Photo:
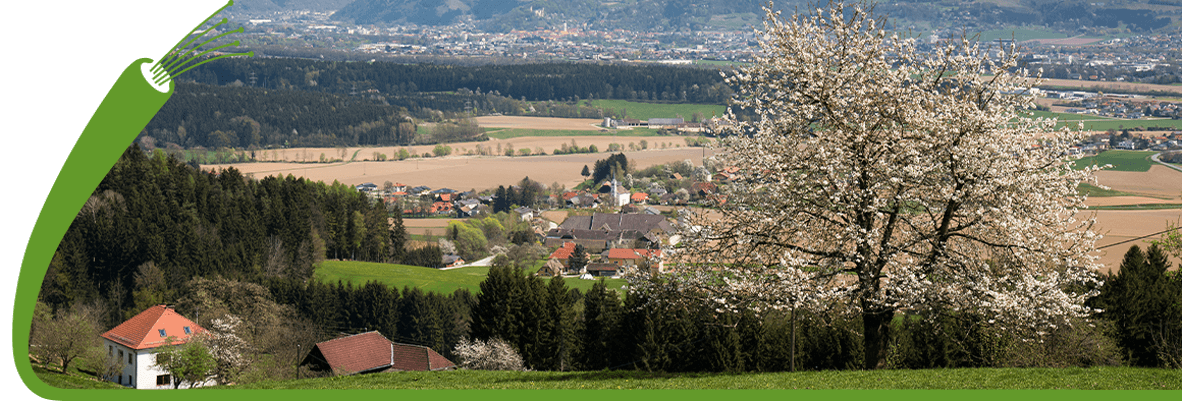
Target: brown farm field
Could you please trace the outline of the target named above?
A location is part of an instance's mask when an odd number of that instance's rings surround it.
[[[576,144],[581,147],[594,145],[604,152],[612,142],[627,148],[630,143],[639,145],[642,140],[648,144],[649,149],[674,149],[686,147],[686,136],[649,136],[645,137],[620,135],[621,136],[545,136],[498,139],[494,138],[486,141],[449,143],[443,144],[452,148],[452,155],[463,155],[471,151],[475,153],[478,145],[494,152],[507,146],[517,149],[529,148],[536,153],[539,148],[547,154],[551,154],[562,146]],[[432,152],[436,145],[417,145],[411,146],[359,147],[319,148],[297,148],[262,150],[252,152],[257,160],[265,162],[318,162],[323,154],[326,160],[358,161],[373,161],[379,159],[374,155],[379,154],[392,158],[402,149],[406,149],[410,154],[419,155]],[[325,164],[311,164],[323,167]]]
[[[1108,186],[1115,190],[1132,194],[1158,198],[1175,199],[1182,195],[1182,172],[1160,165],[1155,164],[1146,172],[1110,171],[1100,171],[1095,174],[1100,184]],[[1177,203],[1175,202],[1148,202],[1152,203]]]
[[[371,182],[380,185],[386,181],[437,188],[446,187],[460,190],[493,188],[514,183],[525,177],[547,184],[557,182],[570,188],[581,182],[580,169],[608,155],[604,153],[515,157],[495,156],[455,156],[411,159],[400,161],[373,161],[375,152],[392,156],[403,147],[292,149],[259,152],[286,162],[228,164],[255,177],[290,174],[324,182],[338,181],[350,185]],[[702,157],[713,155],[713,150],[685,147],[683,137],[579,136],[525,137],[480,142],[452,143],[453,154],[463,154],[479,145],[494,149],[511,145],[514,149],[539,148],[549,153],[565,144],[583,146],[594,145],[605,150],[610,143],[628,144],[646,140],[651,150],[624,152],[636,168],[688,159],[700,165]],[[1144,205],[1182,202],[1182,172],[1155,164],[1146,172],[1101,171],[1097,173],[1099,183],[1130,195],[1089,198],[1088,206]],[[1081,212],[1081,216],[1096,216],[1098,232],[1105,236],[1097,245],[1104,246],[1163,231],[1168,223],[1182,221],[1182,209],[1128,211],[1110,210],[1090,210]],[[597,120],[585,119],[516,118],[482,118],[481,125],[492,127],[574,130],[577,124],[592,129]],[[1147,246],[1155,236],[1103,249],[1099,255],[1106,269],[1115,269],[1130,245]],[[407,228],[412,234],[441,233],[450,219],[407,219]],[[353,160],[339,163],[293,163],[300,160],[318,160],[321,153],[332,159]],[[430,152],[434,145],[405,147],[417,155]],[[220,168],[228,165],[217,165],[204,168]],[[662,142],[668,148],[660,150]],[[1182,264],[1175,259],[1174,266]]]
[[[1109,93],[1119,93],[1131,91],[1140,92],[1155,92],[1177,94],[1182,94],[1182,86],[1163,85],[1123,82],[1097,81],[1074,80],[1060,79],[1044,79],[1041,86],[1048,87],[1076,88],[1091,91],[1099,91]]]
[[[566,118],[534,117],[508,116],[483,116],[475,118],[479,126],[483,127],[498,128],[514,128],[548,130],[580,130],[597,131],[603,128],[598,125],[604,121],[600,119]]]
[[[1182,209],[1167,209],[1163,210],[1129,211],[1104,210],[1081,212],[1085,216],[1095,213],[1097,221],[1097,232],[1105,236],[1096,245],[1100,248],[1132,239],[1160,232],[1166,229],[1169,223],[1177,224],[1182,218]],[[1117,270],[1124,253],[1133,245],[1137,245],[1144,249],[1150,245],[1149,240],[1159,239],[1157,235],[1146,238],[1101,249],[1099,262],[1104,264],[1106,270]],[[1176,270],[1182,262],[1176,258],[1172,258],[1172,270]]]
[[[425,185],[436,189],[446,187],[458,190],[482,190],[516,183],[526,176],[547,185],[555,181],[570,188],[582,182],[581,169],[607,157],[608,153],[514,157],[496,156],[453,156],[438,158],[426,158],[379,162],[371,161],[344,163],[241,163],[225,165],[205,165],[204,170],[233,167],[256,178],[291,175],[329,183],[336,181],[350,185],[372,182],[380,186],[386,181],[411,185]],[[636,168],[690,159],[699,166],[704,155],[709,158],[713,153],[711,149],[682,147],[678,148],[623,152]],[[552,145],[577,140],[581,147],[597,142],[592,139],[601,139],[605,144],[596,146],[606,148],[612,137],[591,138],[587,137],[532,137],[503,141],[514,143],[515,147],[536,143]],[[664,137],[645,137],[651,143]],[[681,140],[679,136],[669,140]],[[366,148],[370,151],[380,148]]]

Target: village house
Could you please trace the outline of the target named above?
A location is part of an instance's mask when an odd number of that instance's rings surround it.
[[[138,389],[173,389],[175,378],[155,364],[155,357],[161,346],[185,344],[193,335],[206,330],[165,305],[159,305],[149,308],[101,335],[107,355],[117,357],[123,367],[119,375],[111,378],[112,382]],[[192,384],[186,383],[178,388],[189,388]]]
[[[381,372],[406,371],[434,371],[455,369],[456,365],[430,348],[423,346],[395,343],[387,339],[378,331],[367,332],[317,343],[301,362],[300,366],[314,371],[328,372],[334,375],[348,375]]]
[[[656,272],[664,272],[664,263],[661,257],[662,255],[661,250],[638,249],[624,248],[614,248],[608,251],[607,258],[608,262],[623,269],[632,269],[641,266],[646,266],[651,267],[655,261]]]

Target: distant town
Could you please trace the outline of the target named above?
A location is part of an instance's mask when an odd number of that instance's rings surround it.
[[[426,56],[513,59],[528,61],[590,61],[649,62],[670,64],[748,63],[760,52],[755,26],[748,24],[736,29],[663,32],[632,31],[624,29],[600,30],[573,23],[549,29],[524,30],[496,33],[482,31],[471,21],[438,26],[402,25],[396,26],[354,25],[330,20],[331,12],[287,11],[237,21],[245,27],[245,34],[240,37],[245,46],[279,46],[345,52],[360,56]],[[1025,61],[1031,69],[1044,68],[1044,77],[1053,78],[1124,82],[1170,83],[1177,80],[1182,35],[1176,32],[1116,37],[1083,34],[1055,39],[1017,39],[1019,50],[1026,55]],[[946,41],[960,39],[961,31],[948,28],[914,34],[922,49],[931,49]],[[995,53],[1014,43],[1015,33],[985,40]]]

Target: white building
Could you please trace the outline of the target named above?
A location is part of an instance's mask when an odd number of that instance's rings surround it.
[[[164,305],[158,305],[150,308],[101,335],[103,342],[109,356],[117,357],[121,361],[123,368],[119,375],[109,379],[122,385],[138,389],[173,389],[173,378],[165,371],[155,365],[155,355],[161,347],[170,341],[174,345],[182,344],[188,341],[191,336],[206,330]],[[179,388],[188,388],[190,383],[185,383]]]

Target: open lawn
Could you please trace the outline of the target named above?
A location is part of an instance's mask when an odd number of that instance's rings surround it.
[[[647,120],[653,118],[674,118],[679,115],[689,122],[694,112],[701,113],[703,119],[715,116],[723,116],[726,111],[726,106],[705,104],[674,104],[646,103],[623,100],[593,100],[590,105],[597,107],[614,109],[618,112],[622,109],[626,109],[628,118]]]
[[[1182,129],[1182,120],[1175,120],[1166,118],[1144,119],[1122,119],[1086,114],[1029,110],[1021,113],[1029,117],[1058,118],[1057,128],[1066,126],[1072,129],[1077,129],[1079,122],[1083,121],[1084,131],[1100,131],[1130,129],[1140,127],[1144,128],[1159,127],[1168,130]],[[1053,109],[1063,110],[1063,107],[1053,106]]]
[[[1113,166],[1105,171],[1119,171],[1142,172],[1149,171],[1150,167],[1155,164],[1148,158],[1157,152],[1147,151],[1109,150],[1094,156],[1090,156],[1081,158],[1076,161],[1076,167],[1081,168],[1093,165],[1103,166],[1109,164]]]
[[[96,380],[93,376],[75,372],[68,374],[63,374],[56,371],[51,371],[37,365],[33,365],[33,370],[39,380],[50,386],[65,389],[127,389],[126,387],[110,382]]]
[[[851,371],[829,371],[758,373],[652,373],[636,371],[554,372],[459,371],[431,372],[399,372],[263,383],[239,386],[223,386],[210,388],[242,389],[1146,389],[1182,390],[1182,370],[1104,367],[1100,368],[1005,368]]]
[[[488,274],[490,267],[470,267],[448,270],[441,270],[423,267],[391,264],[349,261],[325,261],[316,267],[313,277],[325,283],[350,282],[355,286],[371,281],[381,282],[392,288],[417,287],[424,291],[448,294],[460,288],[465,288],[475,294],[480,292],[479,285]],[[591,280],[582,280],[575,278],[564,278],[567,288],[577,288],[584,292],[588,291],[595,282]],[[620,291],[627,281],[620,279],[607,279],[608,288]],[[537,263],[529,271],[533,272],[540,268],[541,264]]]

